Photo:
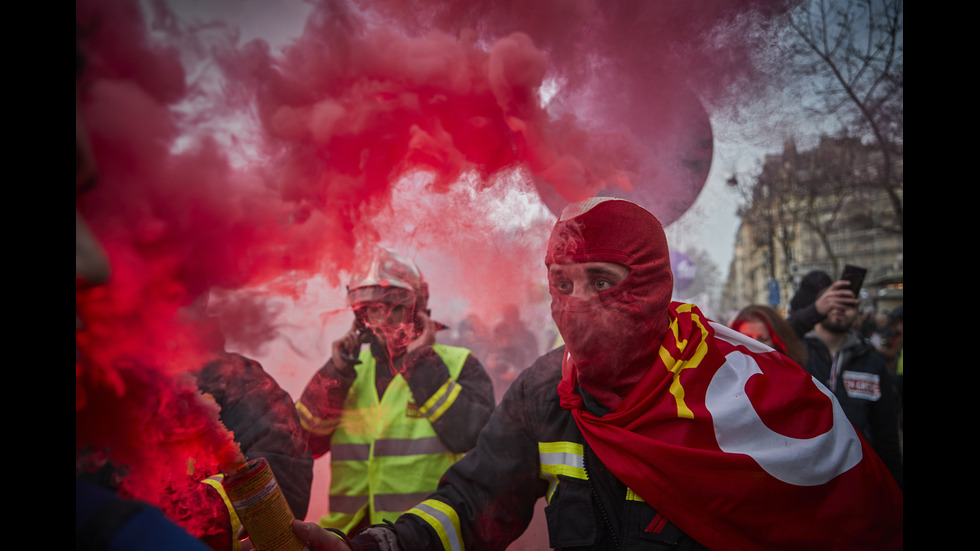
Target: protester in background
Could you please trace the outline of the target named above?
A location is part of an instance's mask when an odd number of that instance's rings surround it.
[[[872,345],[873,339],[867,340],[854,328],[858,317],[858,301],[847,287],[851,284],[844,280],[832,282],[829,275],[821,271],[812,271],[805,276],[798,291],[792,300],[789,321],[797,334],[803,336],[807,354],[805,369],[835,393],[849,419],[869,442],[892,473],[899,485],[903,487],[902,453],[898,432],[898,396],[887,368],[887,361]]]
[[[826,272],[815,270],[805,275],[801,282],[800,287],[790,302],[789,322],[800,339],[828,315],[831,310],[836,307],[856,307],[859,301],[848,288],[850,283],[844,280],[834,282]]]
[[[804,365],[805,369],[834,393],[848,418],[862,434],[891,472],[899,485],[903,486],[903,467],[898,431],[898,414],[895,389],[884,358],[852,327],[858,311],[854,306],[838,306],[831,309],[827,317],[816,325],[804,340],[807,350],[807,361]]]
[[[864,339],[870,339],[877,328],[877,321],[876,323],[877,314],[874,307],[870,306],[862,306],[859,316],[855,324],[855,328],[861,335]]]
[[[488,359],[488,367],[494,382],[495,398],[498,403],[504,394],[520,372],[529,366],[539,355],[537,339],[521,319],[518,307],[514,304],[509,304],[504,307],[501,320],[494,326],[492,351]]]
[[[467,349],[435,343],[435,323],[429,318],[428,287],[417,267],[390,249],[380,249],[352,274],[347,297],[356,317],[350,331],[334,343],[332,357],[309,381],[296,407],[315,456],[331,451],[330,512],[319,524],[349,532],[367,525],[395,519],[434,490],[442,473],[472,447],[494,408],[492,382],[481,364]]]
[[[471,312],[464,317],[457,325],[455,338],[454,338],[445,343],[450,344],[470,350],[472,355],[477,358],[487,358],[493,350],[490,330],[477,313]]]
[[[528,328],[525,322],[521,319],[519,309],[516,304],[509,304],[504,307],[501,320],[495,325],[493,333],[495,346],[499,351],[510,359],[511,363],[518,366],[522,369],[528,366],[538,357],[539,353],[537,338]]]
[[[903,306],[901,305],[896,308],[887,314],[887,328],[882,331],[877,339],[871,342],[875,345],[875,349],[886,359],[889,373],[896,374],[903,347]]]
[[[889,314],[894,319],[896,330],[896,339],[893,345],[897,348],[895,368],[894,373],[900,377],[903,375],[903,361],[904,339],[903,314],[903,305],[901,305]]]
[[[666,238],[657,218],[631,202],[608,197],[566,207],[552,232],[546,257],[553,317],[567,345],[546,354],[521,373],[483,431],[475,449],[446,471],[437,491],[391,524],[373,526],[347,540],[299,522],[294,531],[315,550],[356,550],[503,549],[526,529],[537,499],[545,496],[551,548],[764,549],[903,548],[902,494],[882,463],[846,420],[836,401],[806,372],[770,348],[705,318],[694,305],[670,302],[672,280]]]
[[[880,348],[890,341],[894,335],[894,330],[892,326],[891,320],[887,312],[878,312],[875,316],[875,327],[868,341],[877,349]]]
[[[773,308],[762,305],[750,305],[740,311],[730,323],[729,327],[740,333],[756,340],[779,351],[801,366],[806,364],[806,348],[789,323]]]
[[[904,350],[903,305],[900,305],[888,314],[890,331],[890,337],[882,344],[876,348],[888,361],[888,369],[894,379],[898,403],[900,430],[904,432],[904,391],[903,354]]]

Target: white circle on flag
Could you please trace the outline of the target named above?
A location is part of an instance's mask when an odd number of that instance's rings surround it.
[[[833,408],[833,425],[829,431],[811,438],[794,438],[777,433],[765,425],[746,393],[745,388],[748,379],[755,374],[764,374],[754,358],[736,350],[726,356],[726,361],[715,374],[706,391],[705,404],[713,419],[714,431],[719,447],[727,453],[738,453],[750,456],[770,475],[784,482],[799,486],[816,486],[826,483],[858,464],[863,456],[860,440],[839,404],[827,389],[814,380],[815,387],[828,397]]]

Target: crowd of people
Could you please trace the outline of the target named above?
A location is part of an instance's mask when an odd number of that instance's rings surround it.
[[[746,308],[727,327],[707,319],[696,306],[671,301],[672,279],[665,236],[655,216],[629,201],[603,198],[568,206],[555,225],[545,258],[554,320],[565,344],[549,351],[521,370],[493,411],[471,449],[441,474],[432,492],[398,515],[342,527],[326,522],[296,522],[296,534],[314,550],[503,549],[519,538],[532,520],[538,499],[545,499],[548,548],[686,549],[845,548],[901,549],[903,545],[901,457],[893,458],[886,416],[895,424],[893,391],[883,357],[855,335],[856,299],[833,282],[819,288],[786,319],[767,306]],[[369,500],[377,497],[372,489],[361,489]],[[362,503],[365,516],[377,510]]]
[[[903,543],[901,451],[898,436],[901,365],[901,310],[894,314],[893,334],[880,333],[877,349],[859,331],[856,298],[836,282],[820,285],[811,299],[800,299],[786,320],[770,307],[752,306],[739,313],[729,327],[707,319],[696,306],[671,301],[672,277],[665,234],[656,217],[631,201],[601,198],[567,206],[555,224],[545,258],[553,319],[565,344],[541,354],[513,306],[480,353],[507,365],[508,379],[495,381],[470,348],[436,343],[426,281],[415,264],[391,250],[377,249],[350,278],[347,298],[355,318],[349,331],[333,342],[331,357],[314,375],[293,408],[262,407],[263,402],[290,400],[254,361],[224,354],[197,373],[201,390],[220,400],[233,394],[242,407],[221,412],[242,445],[252,440],[273,444],[273,451],[244,445],[245,458],[285,456],[272,465],[296,518],[294,534],[312,550],[503,549],[520,537],[532,520],[538,500],[545,499],[548,545],[553,548],[698,549],[827,548],[902,549]],[[112,492],[76,481],[76,538],[80,545],[122,538],[135,548],[187,548],[179,528],[157,515],[158,527],[130,526],[132,503],[122,499],[106,510]],[[246,549],[250,545],[231,503],[213,521],[221,526],[201,540],[211,549]],[[310,459],[331,452],[331,488],[311,488]],[[330,514],[311,523],[303,519],[311,491],[330,491]],[[247,373],[258,382],[245,392],[235,383]],[[77,253],[92,243],[81,241],[77,216]],[[77,282],[96,280],[77,271]]]

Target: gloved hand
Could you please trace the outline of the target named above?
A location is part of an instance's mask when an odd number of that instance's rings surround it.
[[[293,525],[294,532],[301,541],[305,542],[309,551],[351,551],[350,545],[338,534],[327,530],[314,523],[294,520]]]
[[[418,349],[435,344],[436,326],[429,316],[427,312],[419,311],[415,315],[416,325],[420,330],[419,334],[414,340],[410,342],[405,353],[409,354]]]
[[[361,345],[369,339],[370,335],[368,331],[364,329],[362,324],[356,318],[349,331],[339,339],[332,343],[332,361],[338,372],[345,373],[350,371],[357,363]]]

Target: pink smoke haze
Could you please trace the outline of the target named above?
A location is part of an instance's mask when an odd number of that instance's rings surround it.
[[[598,194],[636,194],[668,225],[696,199],[711,160],[711,132],[705,108],[751,88],[753,72],[740,29],[782,9],[782,2],[650,1],[586,2],[314,2],[303,32],[275,51],[264,40],[240,41],[236,28],[220,21],[185,20],[162,1],[137,4],[120,0],[79,0],[75,17],[87,64],[77,86],[78,101],[92,144],[99,177],[97,186],[76,203],[107,251],[113,271],[109,285],[76,295],[76,308],[86,327],[76,334],[76,449],[110,448],[129,466],[128,491],[186,519],[197,481],[241,460],[209,403],[197,399],[183,375],[203,366],[215,350],[215,328],[246,352],[276,345],[290,329],[307,330],[294,364],[284,366],[299,379],[293,397],[328,356],[329,344],[350,326],[342,291],[356,254],[380,242],[409,251],[431,284],[433,319],[473,312],[492,321],[507,303],[527,304],[526,321],[548,323],[544,248],[555,213],[563,204]],[[208,132],[213,122],[235,117],[230,141]],[[183,314],[213,291],[211,318]],[[308,313],[286,320],[283,305],[301,305]],[[335,332],[324,334],[327,311]]]

